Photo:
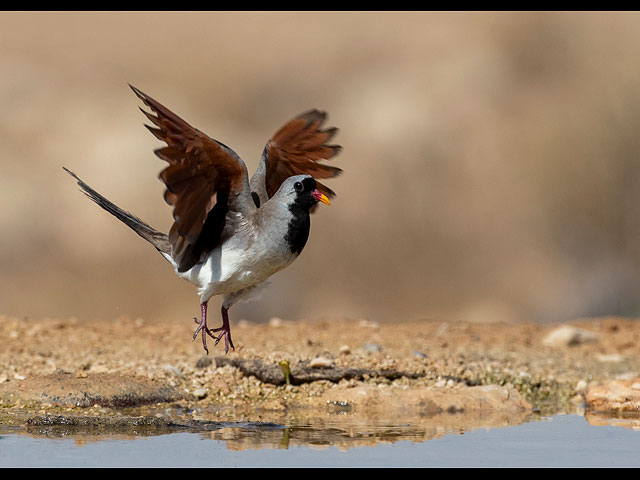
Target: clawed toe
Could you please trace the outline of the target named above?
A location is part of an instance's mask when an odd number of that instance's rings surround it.
[[[212,336],[216,339],[215,343],[216,347],[220,341],[224,338],[225,342],[225,354],[227,354],[230,348],[235,351],[235,348],[232,341],[231,336],[230,330],[224,327],[213,329],[212,328],[212,332],[220,332],[218,336]]]

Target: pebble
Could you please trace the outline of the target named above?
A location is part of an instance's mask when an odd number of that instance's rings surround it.
[[[270,318],[268,323],[270,327],[280,327],[283,325],[284,321],[280,318],[276,317],[271,317],[273,318]]]
[[[565,347],[588,343],[597,342],[598,340],[598,335],[594,332],[569,325],[564,325],[553,330],[543,339],[543,345],[551,347]]]
[[[351,350],[349,346],[347,345],[343,345],[339,347],[339,353],[342,355],[347,355],[351,353]]]
[[[207,391],[203,388],[199,388],[193,391],[193,395],[198,399],[202,399],[206,397],[207,395]]]
[[[369,343],[365,343],[362,347],[362,349],[369,353],[378,353],[382,351],[382,346],[376,343],[372,343],[368,342]]]
[[[331,359],[324,357],[316,357],[310,361],[309,366],[312,368],[328,368],[333,366],[333,362]]]
[[[180,369],[173,365],[166,365],[163,369],[164,371],[169,372],[181,378],[184,378],[184,374],[180,371]]]

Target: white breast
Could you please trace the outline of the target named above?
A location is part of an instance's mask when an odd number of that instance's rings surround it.
[[[285,203],[274,202],[276,196],[248,215],[238,212],[229,212],[226,221],[226,227],[231,234],[220,246],[211,252],[203,263],[197,264],[189,270],[181,273],[177,272],[176,264],[169,256],[164,256],[171,262],[179,276],[196,285],[202,302],[209,300],[212,296],[221,294],[226,295],[260,284],[277,272],[289,265],[296,257],[291,251],[284,239],[291,216]]]
[[[282,247],[281,242],[273,240],[268,237],[264,237],[251,243],[234,241],[225,242],[222,246],[212,251],[203,263],[196,265],[186,272],[178,272],[175,262],[168,255],[164,255],[172,264],[178,276],[196,285],[202,302],[206,301],[213,296],[221,294],[227,295],[236,291],[262,283],[274,274],[289,265],[296,257]]]

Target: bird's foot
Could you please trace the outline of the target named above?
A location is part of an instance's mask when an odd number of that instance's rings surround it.
[[[230,330],[229,325],[223,325],[224,326],[218,328],[212,329],[211,332],[220,332],[217,337],[212,335],[212,337],[216,339],[215,344],[216,346],[223,337],[225,341],[225,354],[227,354],[230,346],[232,350],[235,350],[231,337],[231,333]]]
[[[231,337],[229,320],[228,315],[228,308],[223,306],[221,311],[222,315],[223,323],[221,327],[214,329],[209,329],[207,326],[207,302],[203,302],[201,305],[201,320],[194,318],[195,323],[199,325],[193,335],[193,340],[197,339],[197,334],[201,333],[203,347],[207,354],[209,353],[206,342],[207,338],[207,335],[215,340],[215,344],[216,346],[223,337],[225,341],[225,354],[228,353],[230,347],[235,350]],[[214,332],[219,332],[218,336],[214,335]]]
[[[209,352],[207,346],[206,339],[208,334],[212,338],[218,340],[218,339],[207,326],[206,319],[199,320],[194,317],[195,323],[199,325],[193,335],[194,342],[198,335],[201,331],[202,341],[203,347],[207,354],[207,356]],[[217,346],[218,341],[216,341]]]

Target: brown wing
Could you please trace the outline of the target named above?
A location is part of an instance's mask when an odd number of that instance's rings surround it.
[[[169,240],[172,246],[172,255],[181,272],[187,270],[200,259],[203,253],[214,248],[219,241],[227,208],[226,203],[230,193],[242,188],[246,173],[246,168],[243,162],[232,150],[196,129],[162,105],[136,88],[130,85],[134,92],[156,115],[140,109],[157,128],[145,125],[158,139],[166,142],[167,146],[153,151],[157,156],[170,164],[158,175],[167,187],[164,196],[166,202],[174,207],[173,214],[174,222],[169,233]]]
[[[316,180],[335,177],[343,171],[339,168],[318,163],[319,160],[327,160],[339,153],[342,147],[338,145],[331,145],[327,144],[337,132],[337,128],[320,129],[326,118],[326,113],[313,109],[302,114],[290,121],[274,134],[266,146],[266,170],[265,179],[267,195],[270,199],[276,192],[284,180],[291,176],[302,174],[311,174]],[[330,198],[335,196],[334,192],[324,185],[318,182],[317,186],[319,190]]]

